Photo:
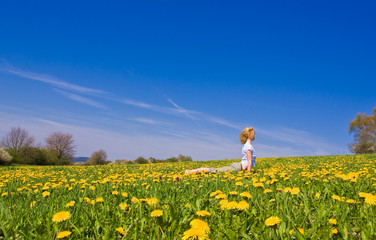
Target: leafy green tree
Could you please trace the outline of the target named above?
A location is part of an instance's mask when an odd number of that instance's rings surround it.
[[[348,145],[351,152],[358,154],[363,153],[376,153],[376,107],[374,107],[372,115],[368,116],[364,113],[358,113],[356,118],[350,122],[349,133],[354,134],[354,142]]]

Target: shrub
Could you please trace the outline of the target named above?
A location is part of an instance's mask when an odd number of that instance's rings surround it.
[[[12,159],[12,157],[4,148],[0,148],[0,164],[10,164]]]
[[[108,164],[107,159],[107,155],[105,151],[101,149],[101,150],[94,152],[91,156],[86,163],[88,165],[103,165]]]
[[[143,157],[139,156],[141,157],[138,157],[135,161],[135,163],[140,164],[147,164],[148,162],[148,160]]]

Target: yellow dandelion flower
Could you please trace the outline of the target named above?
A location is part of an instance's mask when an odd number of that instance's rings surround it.
[[[119,227],[115,229],[116,231],[122,235],[126,234],[125,233],[125,229],[124,231],[123,227]]]
[[[59,233],[56,238],[59,239],[61,239],[67,237],[71,235],[71,232],[69,231],[63,231]]]
[[[128,197],[128,193],[124,192],[122,194],[123,197]]]
[[[300,189],[297,187],[295,187],[291,189],[290,192],[291,194],[296,195],[300,192]]]
[[[269,202],[275,202],[275,199],[270,199]]]
[[[97,189],[93,186],[90,186],[89,188],[90,190],[94,190]]]
[[[182,239],[183,240],[209,240],[209,238],[207,234],[203,229],[197,228],[192,228],[184,232]]]
[[[158,199],[156,198],[150,198],[147,200],[147,204],[150,206],[154,206],[158,204]]]
[[[126,203],[120,203],[119,206],[121,209],[122,210],[124,211],[128,206]]]
[[[206,222],[199,219],[193,219],[190,223],[190,224],[192,228],[196,228],[204,230],[206,233],[210,233],[210,228]]]
[[[217,192],[212,192],[210,195],[210,197],[212,197],[218,194]]]
[[[228,193],[231,195],[237,195],[237,192],[236,191],[232,191]]]
[[[282,220],[278,217],[272,216],[265,220],[265,225],[268,226],[273,226],[279,224],[281,221]]]
[[[304,235],[304,229],[302,228],[297,228],[301,235]]]
[[[258,187],[262,188],[263,186],[264,188],[264,184],[260,182],[257,182],[253,183],[253,186],[257,188]]]
[[[275,189],[280,192],[283,191],[283,190],[284,189],[280,188]]]
[[[101,197],[100,197],[96,199],[96,202],[102,203],[103,201],[104,203],[104,199]]]
[[[55,222],[61,222],[67,220],[71,218],[71,214],[69,212],[65,211],[62,211],[57,213],[53,216],[52,221]]]
[[[246,197],[244,198],[252,199],[252,195],[248,192],[244,192],[239,195],[242,197]]]
[[[243,186],[243,183],[241,182],[236,182],[235,185],[238,186]]]
[[[350,204],[352,204],[356,203],[356,201],[352,199],[348,199],[346,202]]]
[[[222,205],[229,203],[228,202],[228,200],[226,199],[224,199],[220,201],[219,204]]]
[[[369,195],[365,197],[365,203],[371,205],[376,205],[376,195],[369,194]]]
[[[75,201],[71,201],[67,203],[65,207],[73,207],[75,205]]]
[[[315,197],[318,198],[320,198],[321,195],[318,193],[316,193]]]
[[[273,191],[269,189],[265,189],[264,192],[264,194],[267,194],[272,192]]]
[[[210,213],[209,212],[204,210],[199,210],[201,211],[196,211],[196,213],[197,215],[202,217],[209,216],[212,214]]]
[[[370,195],[370,194],[362,192],[360,192],[359,195],[360,197],[365,198],[369,195]]]
[[[285,192],[289,192],[293,189],[291,187],[287,187],[282,190]]]
[[[50,195],[50,192],[46,191],[45,190],[42,194],[43,197],[46,197]]]
[[[335,228],[334,228],[331,230],[332,234],[338,234],[338,230]]]
[[[249,204],[245,201],[240,201],[237,205],[237,209],[240,210],[245,210],[249,209]]]
[[[112,195],[118,195],[118,191],[114,191],[113,190]]]
[[[4,192],[0,195],[3,196],[9,195],[8,194],[8,192]]]
[[[332,199],[337,200],[341,200],[341,199],[338,195],[334,195],[333,194]]]
[[[161,210],[155,210],[151,212],[151,217],[159,217],[163,215],[163,211]]]
[[[333,225],[337,225],[337,220],[332,218],[328,220],[329,223]]]
[[[191,208],[191,205],[189,204],[185,204],[186,209],[187,208]]]
[[[214,198],[219,199],[224,199],[228,197],[224,194],[222,193],[220,194],[219,194]]]
[[[221,206],[221,210],[227,209],[228,210],[237,209],[238,205],[235,201],[232,201],[225,204],[222,204]]]
[[[132,197],[131,202],[135,204],[135,203],[139,203],[141,201],[135,197]]]
[[[32,208],[36,203],[36,201],[32,201],[30,204],[30,208]]]

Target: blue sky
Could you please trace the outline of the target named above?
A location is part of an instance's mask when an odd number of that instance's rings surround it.
[[[180,154],[189,155],[195,160],[240,158],[239,132],[245,127],[252,126],[257,130],[254,145],[258,157],[269,157],[338,154],[349,154],[347,146],[353,139],[348,133],[349,122],[360,112],[370,114],[376,103],[376,59],[375,2],[371,1],[175,1],[126,1],[122,2],[94,1],[9,1],[1,4],[0,13],[0,136],[4,136],[14,125],[25,128],[41,142],[50,132],[57,131],[73,134],[77,145],[77,156],[88,156],[96,150],[105,149],[110,160],[124,158],[133,160],[139,156],[165,158]]]

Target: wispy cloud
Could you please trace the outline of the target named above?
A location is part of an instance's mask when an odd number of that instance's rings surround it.
[[[6,73],[18,76],[36,81],[42,82],[53,86],[58,88],[86,94],[105,94],[108,93],[102,90],[101,90],[90,88],[85,87],[69,83],[62,81],[52,76],[36,73],[31,72],[22,70],[11,65],[6,63],[6,65],[3,60],[2,62],[3,62],[0,66],[0,71]]]
[[[67,92],[56,89],[57,92],[66,97],[74,101],[76,101],[90,106],[102,109],[107,109],[107,107],[105,105],[101,103],[90,99],[79,95]]]

